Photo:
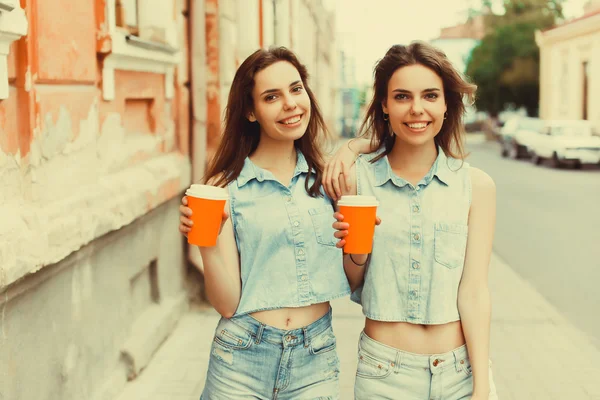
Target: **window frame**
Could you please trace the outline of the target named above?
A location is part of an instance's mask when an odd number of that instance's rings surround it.
[[[112,45],[110,51],[104,60],[102,71],[102,90],[104,100],[110,101],[115,99],[115,70],[122,70],[157,73],[165,75],[165,97],[170,100],[174,95],[174,83],[175,68],[180,63],[181,49],[167,44],[142,39],[132,33],[126,28],[117,26],[117,0],[106,0],[106,21]],[[138,0],[136,10],[138,15],[137,22],[139,27],[139,7],[140,3]],[[174,19],[169,22],[175,25]]]
[[[8,99],[10,90],[9,87],[8,64],[8,57],[12,43],[28,33],[28,23],[25,12],[20,6],[18,0],[0,0],[0,91],[0,100]]]

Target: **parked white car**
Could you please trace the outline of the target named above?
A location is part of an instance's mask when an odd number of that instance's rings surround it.
[[[501,156],[508,157],[515,159],[524,158],[529,158],[530,146],[538,135],[542,132],[544,126],[543,121],[537,118],[516,116],[508,120],[502,128],[500,132],[500,139],[502,146]]]
[[[554,167],[558,167],[564,164],[571,164],[578,167],[584,164],[600,164],[600,137],[593,135],[593,125],[588,121],[576,120],[570,121],[544,121],[545,126],[541,134],[537,135],[529,145],[529,149],[532,156],[532,160],[535,164],[539,164],[548,159]]]

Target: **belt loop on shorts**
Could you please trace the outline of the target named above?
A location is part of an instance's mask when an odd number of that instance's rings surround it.
[[[452,351],[454,359],[455,367],[457,372],[460,372],[463,366],[461,364],[461,360],[464,364],[464,359],[461,358],[458,353],[460,351],[456,349]]]
[[[303,330],[304,342],[304,347],[307,348],[310,346],[310,341],[308,333],[306,327],[303,327],[302,330]]]
[[[399,373],[402,361],[402,355],[401,353],[397,351],[396,354],[395,360],[392,364],[392,366],[394,369],[394,373]]]
[[[265,327],[265,324],[261,323],[260,322],[258,330],[256,335],[255,344],[259,345],[262,339],[262,335]]]

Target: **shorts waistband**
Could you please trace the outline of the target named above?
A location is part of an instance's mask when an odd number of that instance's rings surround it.
[[[330,306],[329,311],[323,316],[307,326],[290,330],[281,329],[267,325],[259,321],[248,314],[231,317],[230,321],[234,323],[249,332],[255,340],[256,343],[260,343],[263,340],[276,344],[282,344],[286,346],[294,346],[300,344],[308,346],[311,339],[331,327],[332,317],[332,310]]]
[[[359,349],[369,355],[381,361],[388,363],[393,366],[399,366],[403,365],[411,367],[416,367],[428,369],[432,371],[445,369],[451,366],[462,367],[468,360],[468,354],[466,344],[448,352],[440,354],[417,354],[403,351],[379,342],[371,338],[362,332],[360,336],[359,345]]]

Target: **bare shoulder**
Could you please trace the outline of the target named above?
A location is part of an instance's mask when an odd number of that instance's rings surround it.
[[[481,169],[473,167],[470,167],[470,174],[473,193],[479,195],[495,195],[496,189],[495,183],[491,177]]]

